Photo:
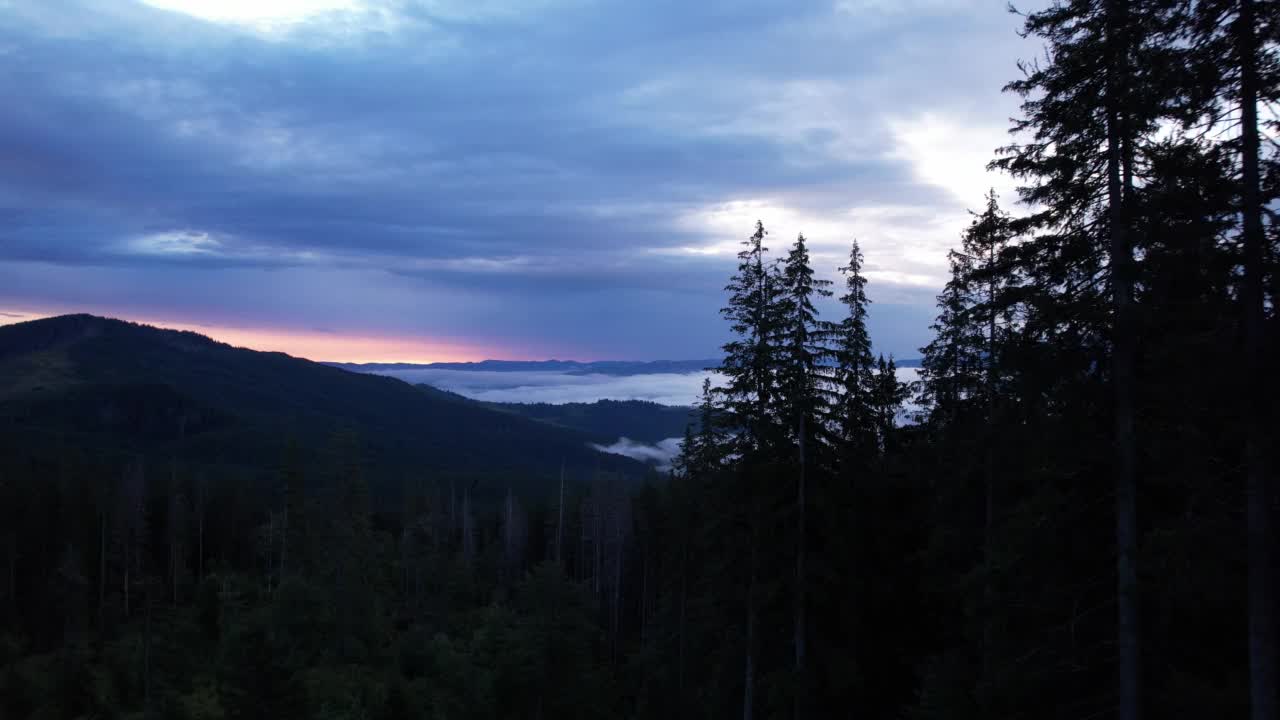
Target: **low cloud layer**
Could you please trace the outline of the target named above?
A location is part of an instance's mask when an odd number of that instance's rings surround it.
[[[630,457],[637,460],[655,465],[661,471],[669,470],[675,457],[681,452],[682,438],[669,438],[652,445],[633,441],[625,437],[621,437],[618,441],[610,445],[591,445],[596,449],[601,451]]]
[[[714,377],[713,373],[659,374],[615,376],[597,374],[579,375],[551,372],[507,372],[426,369],[422,370],[389,370],[381,373],[412,383],[424,383],[482,401],[525,403],[543,403],[594,402],[602,399],[625,400],[644,400],[667,405],[692,405],[696,403],[704,377]]]
[[[384,370],[378,372],[415,384],[426,384],[474,399],[495,402],[560,404],[574,402],[593,402],[604,399],[621,400],[643,400],[667,405],[694,406],[698,401],[704,379],[711,379],[713,386],[721,384],[723,376],[712,372],[677,374],[646,374],[626,376],[613,376],[597,374],[580,375],[555,372],[503,372],[439,369],[415,369],[411,370]],[[910,383],[918,379],[918,368],[898,368],[897,375],[900,381]]]

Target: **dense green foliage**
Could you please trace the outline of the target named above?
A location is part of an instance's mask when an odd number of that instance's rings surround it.
[[[771,717],[976,718],[1228,717],[1276,720],[1275,484],[1280,326],[1280,154],[1255,106],[1280,101],[1280,7],[1272,0],[1064,0],[1025,17],[1025,30],[1049,49],[1010,89],[1025,98],[1014,141],[994,162],[1022,180],[1026,214],[1007,213],[991,193],[959,239],[916,387],[900,384],[891,358],[876,357],[866,324],[871,294],[859,246],[851,247],[837,322],[817,317],[814,300],[828,292],[800,237],[780,260],[769,254],[763,223],[747,238],[726,291],[725,385],[706,388],[671,477],[638,488],[603,463],[587,482],[565,482],[555,466],[581,435],[451,396],[273,356],[268,361],[183,334],[166,334],[159,346],[116,342],[145,330],[76,318],[0,331],[0,450],[0,712],[4,717],[683,718]],[[388,456],[430,427],[432,454]],[[395,503],[371,503],[373,476],[397,493]],[[492,424],[497,436],[485,445],[462,430]],[[331,431],[345,417],[362,431],[363,441]],[[912,391],[917,417],[899,422]],[[513,458],[537,463],[524,477]]]

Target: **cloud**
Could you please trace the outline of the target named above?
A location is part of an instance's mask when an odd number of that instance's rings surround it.
[[[1012,107],[998,92],[1018,56],[1034,53],[1012,34],[1016,21],[984,3],[886,2],[590,1],[330,0],[263,2],[69,0],[57,3],[0,2],[0,93],[23,98],[0,117],[0,288],[32,307],[87,303],[98,311],[152,313],[177,306],[200,318],[422,334],[476,333],[484,344],[503,337],[517,351],[601,356],[710,355],[726,336],[717,314],[737,243],[760,217],[779,249],[804,230],[829,274],[856,235],[866,248],[872,296],[900,354],[925,342],[927,308],[945,273],[944,256],[983,190],[973,178]]]
[[[258,0],[141,0],[147,5],[162,9],[191,15],[195,17],[216,22],[236,23],[269,29],[275,24],[302,22],[315,16],[342,11],[353,11],[360,7],[359,3],[349,0],[275,0],[269,3]]]
[[[653,464],[661,471],[669,470],[675,457],[682,451],[683,438],[669,438],[652,445],[633,441],[625,437],[620,437],[615,443],[608,445],[590,444],[599,451],[621,455],[645,462]]]
[[[594,374],[578,375],[555,372],[512,372],[434,369],[388,370],[379,372],[412,383],[424,383],[478,400],[497,402],[544,403],[594,402],[603,399],[626,400],[645,400],[662,404],[690,406],[696,404],[704,378],[711,377],[714,383],[719,376],[712,373],[676,374],[672,373],[619,376]]]

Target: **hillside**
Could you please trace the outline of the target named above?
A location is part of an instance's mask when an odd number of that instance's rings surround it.
[[[683,436],[686,426],[697,421],[696,414],[691,408],[665,405],[641,400],[601,400],[591,403],[485,403],[490,407],[566,428],[597,436],[600,442],[611,442],[621,437],[645,443],[656,443],[665,439]]]
[[[647,469],[628,458],[600,453],[586,446],[598,437],[501,411],[447,393],[429,393],[389,377],[351,372],[283,354],[235,348],[194,333],[168,330],[86,315],[70,315],[0,327],[0,434],[15,447],[46,447],[68,444],[83,448],[258,467],[277,459],[290,439],[313,448],[324,448],[339,430],[356,434],[372,479],[385,487],[409,477],[467,477],[527,485],[558,474],[562,459],[573,476],[582,477],[598,469],[640,477]]]

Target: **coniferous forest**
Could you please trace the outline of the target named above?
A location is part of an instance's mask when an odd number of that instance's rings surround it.
[[[1277,639],[1280,504],[1276,368],[1280,368],[1280,4],[1272,0],[1059,0],[1022,17],[1024,35],[1044,52],[1012,68],[1005,90],[1022,98],[1021,111],[990,164],[1019,181],[1018,198],[975,189],[972,221],[958,233],[918,382],[904,384],[867,330],[875,291],[856,240],[842,268],[814,268],[804,236],[781,244],[757,223],[724,290],[723,383],[706,387],[673,470],[662,475],[603,470],[524,485],[406,470],[397,485],[371,481],[368,438],[346,433],[265,443],[251,473],[170,451],[106,452],[72,445],[6,442],[0,478],[0,718],[67,718],[455,718],[956,718],[1241,718],[1280,720]],[[840,317],[819,316],[838,300]]]

